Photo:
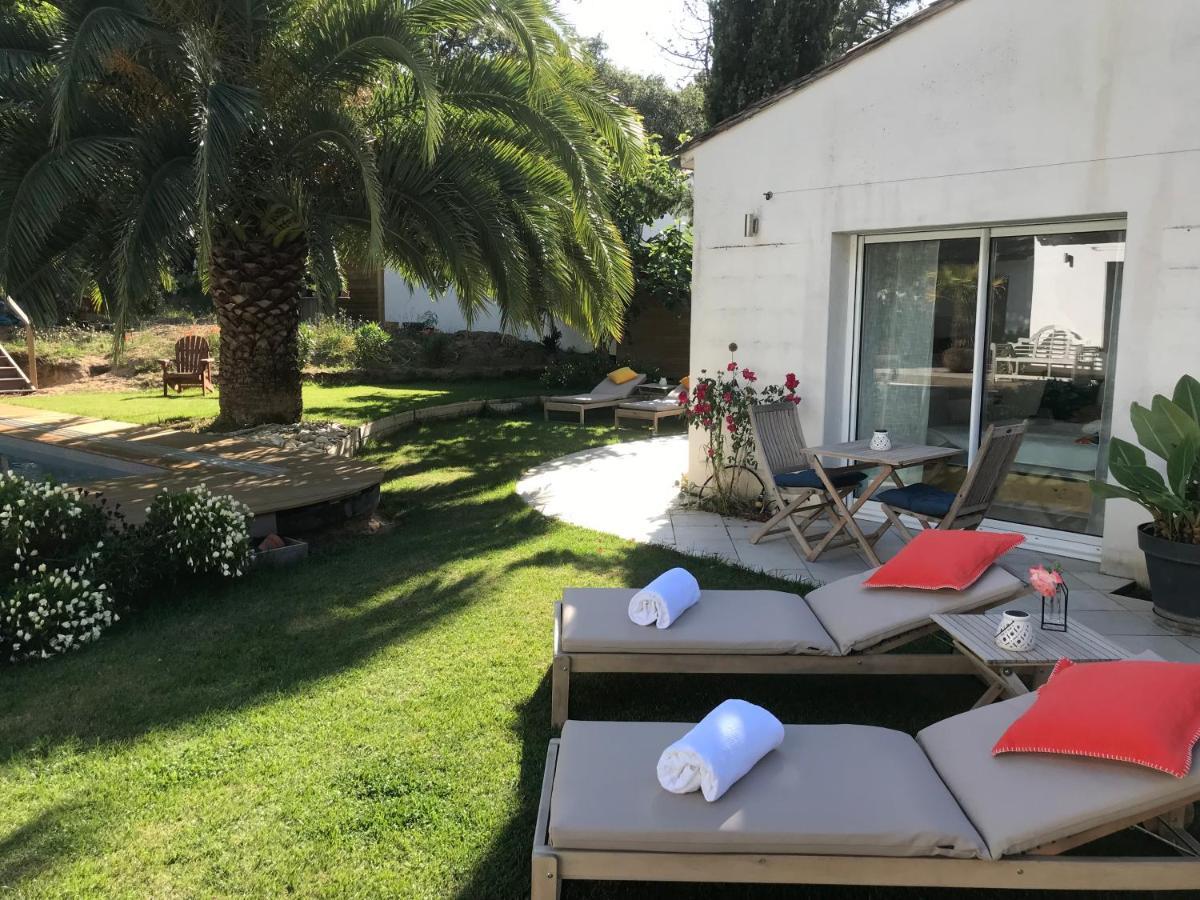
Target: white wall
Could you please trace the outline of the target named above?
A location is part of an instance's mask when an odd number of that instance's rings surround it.
[[[384,270],[384,319],[388,322],[420,321],[425,314],[431,311],[438,315],[437,328],[445,333],[465,330],[502,332],[499,312],[493,305],[476,317],[469,327],[455,295],[452,291],[436,299],[425,286],[409,286],[397,271]],[[563,334],[561,345],[564,349],[590,351],[594,346],[585,336],[560,323],[559,327]],[[540,340],[541,335],[528,328],[521,328],[514,331],[519,337],[529,340]]]
[[[695,368],[722,364],[729,341],[738,341],[740,360],[771,381],[795,370],[801,381],[806,435],[811,442],[842,439],[846,433],[855,233],[1084,218],[1126,218],[1128,226],[1115,374],[1114,434],[1133,440],[1126,413],[1130,403],[1170,389],[1184,371],[1200,372],[1200,2],[1190,0],[963,0],[693,150],[696,242],[691,355]],[[1126,573],[1141,568],[1133,526],[1146,517],[1124,500],[1108,506],[1104,539],[1104,569]],[[750,211],[761,216],[758,237],[743,238],[743,216]],[[693,478],[703,464],[693,439]]]
[[[1105,306],[1101,301],[1106,295],[1107,267],[1110,262],[1121,262],[1124,257],[1124,246],[1119,243],[1097,243],[1068,247],[1035,244],[1030,317],[1031,334],[1046,326],[1068,329],[1080,335],[1084,344],[1099,347],[1105,346]],[[1066,251],[1073,257],[1073,265],[1069,266],[1062,260]]]

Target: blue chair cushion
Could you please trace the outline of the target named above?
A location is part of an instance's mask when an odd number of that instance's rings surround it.
[[[777,486],[788,488],[809,488],[823,490],[824,485],[813,469],[805,469],[798,471],[776,475],[774,479]],[[861,472],[851,472],[831,475],[830,479],[836,487],[847,487],[856,485],[862,482],[866,476]]]
[[[923,483],[917,483],[901,488],[895,488],[877,492],[873,499],[895,508],[927,516],[943,517],[948,513],[956,495]]]

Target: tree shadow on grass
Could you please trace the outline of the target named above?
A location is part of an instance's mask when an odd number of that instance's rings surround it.
[[[562,435],[505,423],[470,421],[422,428],[417,443],[388,443],[373,452],[388,469],[386,503],[406,511],[399,528],[385,534],[335,543],[295,569],[260,572],[233,584],[211,582],[176,585],[147,610],[134,614],[93,647],[60,659],[4,670],[5,690],[0,693],[0,758],[72,740],[93,744],[133,739],[151,729],[181,723],[214,711],[231,711],[357,665],[385,647],[412,638],[486,594],[485,583],[504,573],[452,577],[443,570],[466,557],[506,550],[554,526],[510,493],[495,493],[509,474],[564,449],[578,449],[580,434]],[[471,473],[439,481],[438,471],[461,464]],[[429,472],[432,483],[408,485]]]
[[[483,573],[454,578],[438,572],[436,562],[410,569],[399,534],[391,534],[316,556],[309,564],[285,572],[259,573],[234,586],[220,586],[221,596],[214,599],[201,589],[165,599],[84,652],[38,665],[20,666],[6,673],[5,699],[0,704],[0,760],[35,748],[43,753],[59,743],[77,740],[87,745],[128,740],[152,730],[216,712],[230,712],[277,694],[296,691],[316,680],[355,666],[388,646],[411,639],[472,604],[485,590]]]

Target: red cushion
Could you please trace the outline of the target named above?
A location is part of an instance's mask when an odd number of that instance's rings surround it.
[[[1128,661],[1078,664],[1063,658],[1055,668],[1049,681],[1040,689],[1034,705],[1008,728],[993,749],[993,755],[1014,752],[1049,753],[1117,760],[1155,769],[1183,778],[1190,770],[1193,746],[1200,737],[1200,664],[1132,660]]]
[[[874,572],[863,584],[868,587],[891,587],[935,590],[949,588],[962,591],[974,583],[999,557],[1023,542],[1024,537],[1018,534],[952,530],[926,530],[921,532],[894,557]]]

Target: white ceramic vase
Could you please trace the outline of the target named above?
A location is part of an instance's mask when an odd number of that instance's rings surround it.
[[[1000,649],[1016,652],[1028,651],[1033,648],[1035,641],[1035,631],[1032,620],[1028,613],[1020,610],[1005,610],[997,627],[995,642]]]
[[[892,449],[892,444],[887,430],[883,429],[877,429],[874,432],[870,442],[870,449],[878,451],[886,451]]]

